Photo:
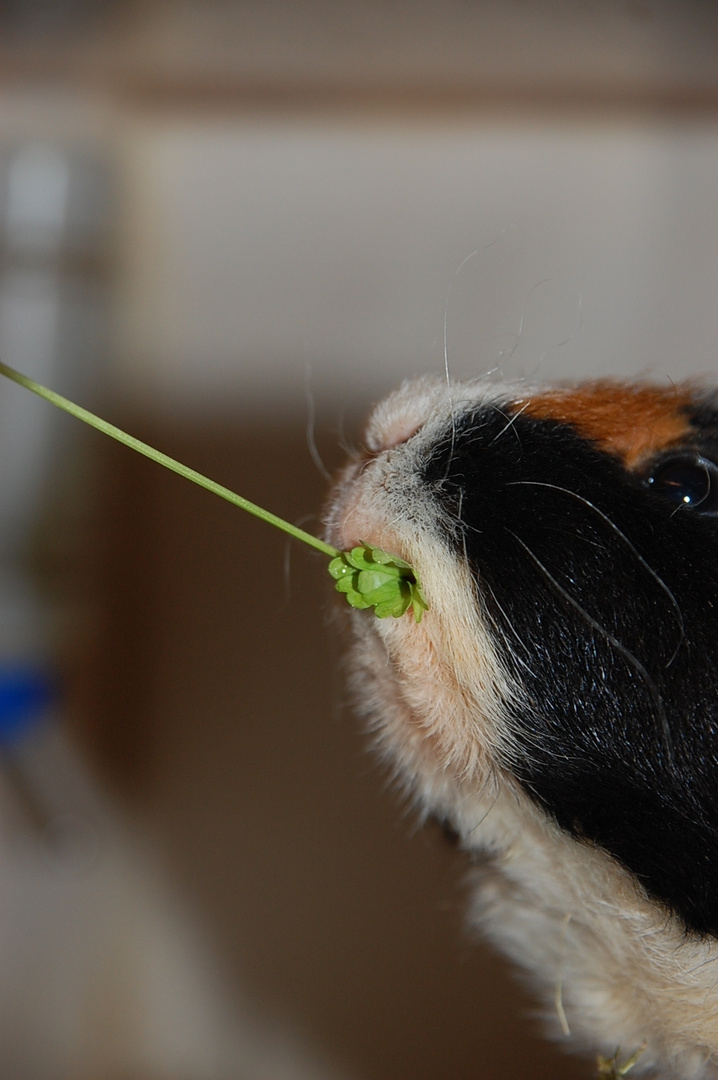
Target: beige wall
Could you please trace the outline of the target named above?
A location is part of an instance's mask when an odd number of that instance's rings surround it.
[[[118,376],[174,400],[237,405],[259,401],[271,408],[302,408],[306,367],[314,394],[342,409],[414,374],[443,371],[444,315],[447,320],[449,366],[456,377],[471,377],[500,366],[507,377],[570,378],[592,375],[650,373],[662,378],[714,372],[718,321],[718,214],[718,126],[699,120],[584,117],[408,117],[145,118],[128,126],[124,150],[128,164]]]

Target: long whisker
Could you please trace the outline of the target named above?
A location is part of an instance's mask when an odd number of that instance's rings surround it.
[[[319,473],[327,482],[331,481],[331,475],[322,459],[317,446],[315,437],[316,429],[316,414],[315,399],[311,384],[311,366],[306,364],[305,378],[306,420],[305,439],[310,456]]]
[[[520,646],[526,656],[530,656],[530,651],[516,629],[508,615],[498,600],[494,590],[490,584],[483,579],[481,583],[486,592],[491,596],[493,603],[505,621],[505,626],[511,633]],[[532,676],[535,674],[527,661],[519,653],[512,653],[513,659],[518,663]],[[495,623],[495,618],[491,620]]]
[[[458,503],[455,516],[457,522],[461,528],[461,537],[463,549],[464,565],[468,565],[468,557],[466,533],[466,529],[462,527],[462,513],[464,494],[464,489],[462,487],[459,493]]]
[[[530,403],[528,400],[511,418],[507,417],[505,413],[495,405],[494,410],[507,420],[506,424],[496,436],[492,440],[489,446],[493,446],[507,431],[513,428],[517,420],[528,407]],[[516,433],[519,444],[521,446],[519,434]]]
[[[449,458],[449,464],[453,459],[456,434],[455,414],[450,373],[448,345],[448,313],[452,290],[456,280],[466,264],[478,254],[480,249],[475,249],[466,256],[459,265],[455,272],[445,298],[443,322],[443,350],[444,370],[451,420],[451,448]]]
[[[559,593],[581,616],[589,625],[616,649],[643,680],[655,702],[662,730],[665,748],[670,765],[674,766],[673,742],[663,702],[657,686],[640,660],[609,631],[586,611],[555,578],[541,561],[519,537],[510,530],[507,530],[525,551],[549,582]]]
[[[358,448],[354,439],[348,436],[346,428],[346,416],[343,408],[339,413],[336,424],[337,440],[337,445],[345,454],[349,458],[353,458],[357,456],[358,452]]]
[[[673,593],[669,587],[644,558],[625,534],[609,517],[589,500],[576,492],[562,486],[544,482],[523,480],[510,482],[509,486],[525,485],[549,488],[570,496],[584,505],[610,527],[646,571],[654,580],[667,597],[674,611],[679,629],[679,640],[672,655],[665,666],[667,670],[674,661],[686,637],[684,619],[679,605]]]

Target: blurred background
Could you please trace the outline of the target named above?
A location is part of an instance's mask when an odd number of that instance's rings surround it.
[[[532,379],[648,373],[662,380],[715,373],[718,318],[718,8],[708,0],[353,0],[4,0],[0,5],[0,357],[311,532],[319,529],[328,482],[372,403],[403,378],[429,371],[465,377],[487,372]],[[375,762],[343,696],[341,647],[324,561],[218,500],[66,418],[9,383],[0,390],[0,1058],[5,1080],[444,1080],[543,1080],[592,1076],[592,1067],[541,1041],[532,1001],[489,949],[466,936],[463,921],[466,866],[438,835],[420,829]]]

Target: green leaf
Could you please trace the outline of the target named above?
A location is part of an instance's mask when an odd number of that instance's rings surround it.
[[[415,621],[419,623],[428,606],[415,573],[409,564],[398,557],[367,544],[363,544],[347,552],[339,553],[329,564],[329,572],[335,580],[337,591],[343,593],[352,607],[361,610],[373,607],[378,618],[401,617],[409,608],[413,609]]]

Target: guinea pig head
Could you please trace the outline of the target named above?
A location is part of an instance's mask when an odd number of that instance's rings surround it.
[[[342,550],[363,541],[396,553],[415,567],[430,608],[419,624],[409,616],[379,620],[366,612],[353,612],[353,688],[384,752],[423,808],[450,820],[467,846],[501,851],[529,818],[569,844],[601,853],[628,873],[646,896],[697,934],[718,933],[718,464],[718,407],[714,398],[693,386],[628,385],[606,382],[546,389],[481,381],[451,385],[421,379],[403,386],[376,409],[368,424],[364,451],[348,464],[337,486],[329,514],[328,537]]]

